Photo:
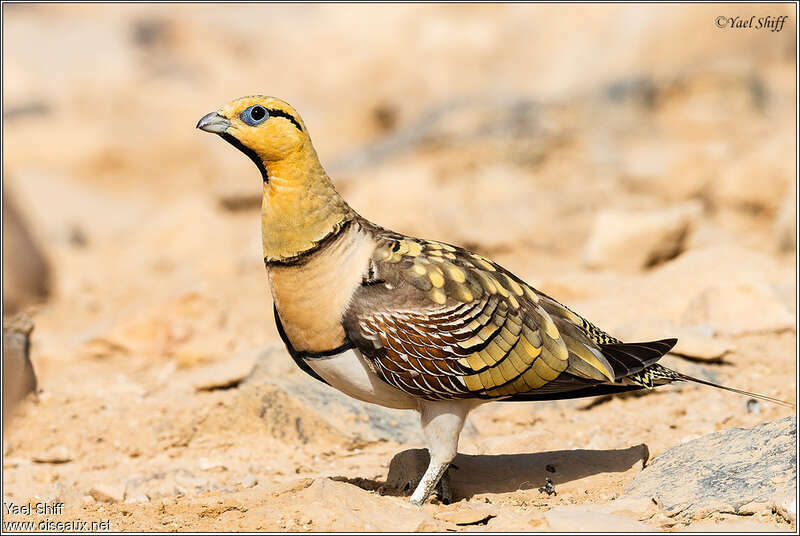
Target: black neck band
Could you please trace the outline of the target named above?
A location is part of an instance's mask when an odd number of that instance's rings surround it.
[[[269,183],[269,178],[267,170],[263,162],[256,152],[242,144],[240,141],[233,136],[227,133],[221,133],[220,136],[226,141],[242,152],[252,160],[260,171],[264,183]]]

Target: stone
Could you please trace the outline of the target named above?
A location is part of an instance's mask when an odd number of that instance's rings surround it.
[[[733,533],[763,533],[788,532],[787,529],[783,529],[776,525],[745,517],[727,517],[723,519],[712,521],[705,521],[691,524],[680,530],[684,532],[713,533],[716,532],[732,534]]]
[[[279,484],[270,490],[273,496],[278,496],[287,493],[291,493],[299,491],[308,487],[315,482],[313,478],[301,478]]]
[[[3,263],[3,307],[5,315],[13,314],[22,310],[25,306],[42,300],[48,296],[51,290],[51,277],[49,264],[43,254],[20,211],[3,185],[2,213],[3,237],[2,253]]]
[[[200,470],[205,471],[227,471],[227,466],[223,462],[216,460],[210,460],[206,458],[199,458],[198,461],[198,466]]]
[[[664,209],[645,211],[626,211],[614,209],[607,209],[598,213],[584,251],[584,263],[591,268],[601,268],[632,271],[655,266],[675,257],[683,251],[686,239],[692,229],[693,223],[703,210],[698,202],[686,202]]]
[[[658,318],[642,317],[627,325],[622,326],[616,330],[616,334],[625,341],[637,341],[656,340],[667,337],[674,337],[679,340],[670,353],[694,360],[703,361],[719,361],[727,354],[736,350],[735,344],[725,338],[717,337],[713,327],[706,325],[697,325],[679,326]]]
[[[254,487],[258,484],[258,480],[255,475],[249,474],[242,478],[240,483],[243,488],[250,488]]]
[[[3,319],[3,357],[2,406],[3,417],[10,416],[21,400],[30,393],[37,391],[37,378],[29,356],[30,352],[30,336],[34,326],[32,320],[23,314]],[[11,422],[11,418],[3,418],[3,426],[4,430],[7,422]]]
[[[125,500],[126,492],[126,486],[123,484],[97,484],[90,489],[89,493],[97,502],[116,503],[120,503]]]
[[[206,391],[229,388],[237,386],[253,369],[255,362],[255,356],[251,353],[242,353],[230,359],[199,368],[190,372],[191,378],[190,380],[196,391]]]
[[[124,503],[128,504],[141,504],[148,503],[151,499],[145,494],[134,494],[136,495],[126,496]]]
[[[685,521],[723,512],[748,514],[765,503],[772,510],[789,512],[796,490],[796,418],[788,417],[781,420],[765,423],[749,429],[735,428],[710,434],[682,443],[654,459],[626,488],[624,497],[650,498],[670,517]]]
[[[705,324],[712,326],[716,332],[729,335],[739,335],[780,331],[794,328],[795,318],[780,302],[774,291],[768,285],[755,281],[732,284],[728,283],[711,285],[700,292],[691,300],[683,315],[683,323],[688,325]]]
[[[728,341],[705,336],[692,332],[692,330],[680,330],[679,332],[669,335],[678,337],[678,342],[671,352],[686,358],[702,361],[721,361],[724,356],[736,349],[736,347],[733,343]]]
[[[67,447],[63,445],[57,445],[41,453],[32,456],[32,461],[39,463],[43,463],[58,464],[70,462],[73,459]]]

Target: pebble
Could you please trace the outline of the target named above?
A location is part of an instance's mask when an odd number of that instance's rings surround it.
[[[127,504],[136,504],[147,503],[151,500],[146,494],[138,494],[127,497],[124,502]]]
[[[312,485],[315,480],[311,478],[300,478],[302,479],[297,479],[277,485],[271,490],[274,497],[287,493],[300,491]]]
[[[97,484],[90,489],[89,493],[97,502],[119,503],[124,501],[126,488],[124,484]]]
[[[258,483],[258,478],[251,474],[246,476],[240,481],[241,486],[245,488],[251,488],[257,485]]]
[[[749,399],[746,404],[746,408],[748,413],[755,414],[760,414],[761,411],[760,404],[757,400],[753,399]]]
[[[226,471],[227,467],[221,462],[217,461],[211,461],[206,458],[200,458],[198,461],[198,466],[201,470],[206,471],[218,470],[219,471]]]
[[[55,464],[66,463],[72,460],[70,453],[66,446],[62,445],[53,447],[42,453],[36,454],[32,456],[32,461],[39,463],[50,463]]]

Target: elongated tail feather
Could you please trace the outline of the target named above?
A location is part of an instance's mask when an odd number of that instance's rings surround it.
[[[763,395],[742,390],[718,384],[710,381],[697,378],[678,372],[658,364],[654,364],[639,372],[623,378],[623,382],[629,384],[637,385],[648,389],[678,381],[683,381],[692,382],[713,387],[787,407],[796,408],[795,404],[787,402]]]
[[[750,392],[726,386],[672,371],[676,375],[678,380],[683,381],[687,381],[705,385],[732,392],[779,405],[785,407],[796,408],[795,404],[777,399],[768,396]]]

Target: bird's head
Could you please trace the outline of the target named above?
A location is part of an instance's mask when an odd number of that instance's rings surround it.
[[[314,248],[316,244],[347,220],[356,217],[355,213],[339,195],[320,163],[301,118],[290,105],[278,99],[264,96],[249,96],[237,99],[199,119],[197,128],[217,134],[240,150],[254,162],[260,171],[264,182],[262,201],[262,238],[265,261],[285,261]]]
[[[300,157],[300,153],[313,149],[301,118],[289,104],[277,98],[257,95],[235,99],[218,110],[203,116],[197,124],[197,128],[209,132],[218,134],[245,154],[258,166],[266,183],[268,179],[267,167],[272,163]]]

